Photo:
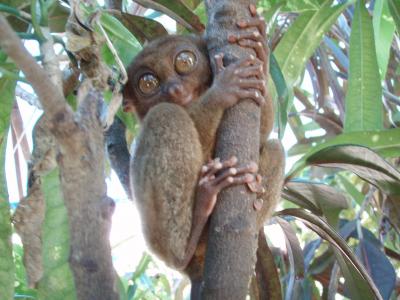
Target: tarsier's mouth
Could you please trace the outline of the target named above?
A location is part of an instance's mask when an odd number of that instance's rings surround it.
[[[193,97],[191,93],[187,93],[189,94],[186,94],[186,96],[180,98],[179,101],[176,101],[176,104],[184,106],[190,103],[191,102]]]

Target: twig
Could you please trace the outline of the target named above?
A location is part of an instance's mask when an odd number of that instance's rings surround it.
[[[389,90],[383,89],[383,93],[384,95],[387,99],[389,101],[399,106],[400,106],[400,97],[397,96],[388,91]]]
[[[46,72],[39,66],[35,60],[25,48],[16,34],[10,26],[4,16],[0,15],[0,46],[2,49],[10,58],[14,60],[17,65],[24,73],[27,79],[32,85],[40,100],[44,109],[48,115],[49,118],[53,118],[57,113],[63,110],[72,114],[72,110],[66,103],[61,90],[51,82]]]

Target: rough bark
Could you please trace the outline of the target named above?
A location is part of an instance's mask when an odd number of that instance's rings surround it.
[[[104,149],[103,132],[99,117],[101,95],[91,90],[84,98],[76,115],[67,104],[62,93],[62,87],[53,83],[45,70],[37,64],[33,57],[27,51],[4,17],[0,15],[0,47],[17,65],[21,69],[39,97],[46,116],[50,123],[50,128],[59,146],[57,161],[60,168],[60,178],[64,200],[68,213],[70,229],[70,265],[73,272],[78,299],[119,299],[116,287],[115,272],[112,265],[109,241],[109,232],[111,225],[111,217],[114,207],[114,203],[106,194],[106,188],[104,172]]]
[[[251,275],[254,273],[254,267],[256,260],[257,237],[256,216],[253,206],[255,195],[248,192],[244,185],[227,189],[220,194],[215,210],[211,218],[208,245],[205,262],[203,299],[245,299],[247,294]],[[237,156],[240,163],[247,163],[251,161],[258,162],[259,150],[259,133],[260,115],[259,108],[251,101],[247,100],[226,111],[219,130],[215,153],[215,157],[220,157],[223,161],[233,155]],[[253,54],[252,50],[243,49],[236,45],[229,44],[227,39],[230,33],[238,30],[236,22],[249,16],[249,5],[256,1],[244,0],[233,1],[225,0],[205,0],[208,16],[207,39],[210,57],[212,57],[217,53],[224,53],[224,64],[227,65],[240,58]]]

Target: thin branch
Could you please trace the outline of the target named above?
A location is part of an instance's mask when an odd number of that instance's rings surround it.
[[[53,84],[45,71],[41,68],[23,45],[19,38],[10,26],[4,16],[0,15],[0,46],[5,53],[12,59],[14,60],[17,65],[24,73],[27,80],[31,83],[41,102],[41,103],[49,118],[53,118],[59,112],[63,111],[72,114],[72,110],[66,103],[63,96],[62,91]]]
[[[389,101],[399,106],[400,106],[400,97],[397,96],[393,94],[389,91],[385,89],[383,89],[383,93],[384,95],[387,99]]]
[[[18,84],[17,84],[15,93],[17,94],[15,95],[28,103],[33,106],[37,107],[38,109],[42,109],[41,103],[39,101],[36,95],[33,94],[27,91]]]

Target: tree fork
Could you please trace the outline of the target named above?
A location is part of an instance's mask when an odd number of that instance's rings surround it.
[[[211,217],[209,235],[203,279],[202,299],[245,299],[247,294],[251,276],[254,272],[258,235],[256,223],[256,212],[253,205],[257,195],[249,193],[244,185],[227,189],[220,194],[214,211]],[[245,100],[226,111],[219,128],[215,151],[215,156],[224,160],[234,155],[238,157],[240,163],[244,164],[253,161],[258,162],[259,154],[260,108],[250,100]],[[239,59],[256,54],[250,49],[245,49],[235,44],[228,43],[228,36],[238,30],[237,21],[250,18],[249,5],[255,5],[257,1],[243,0],[234,1],[224,0],[205,0],[208,17],[207,40],[210,57],[214,57],[217,53],[224,53],[224,65],[228,65]],[[212,69],[215,73],[215,65]]]

